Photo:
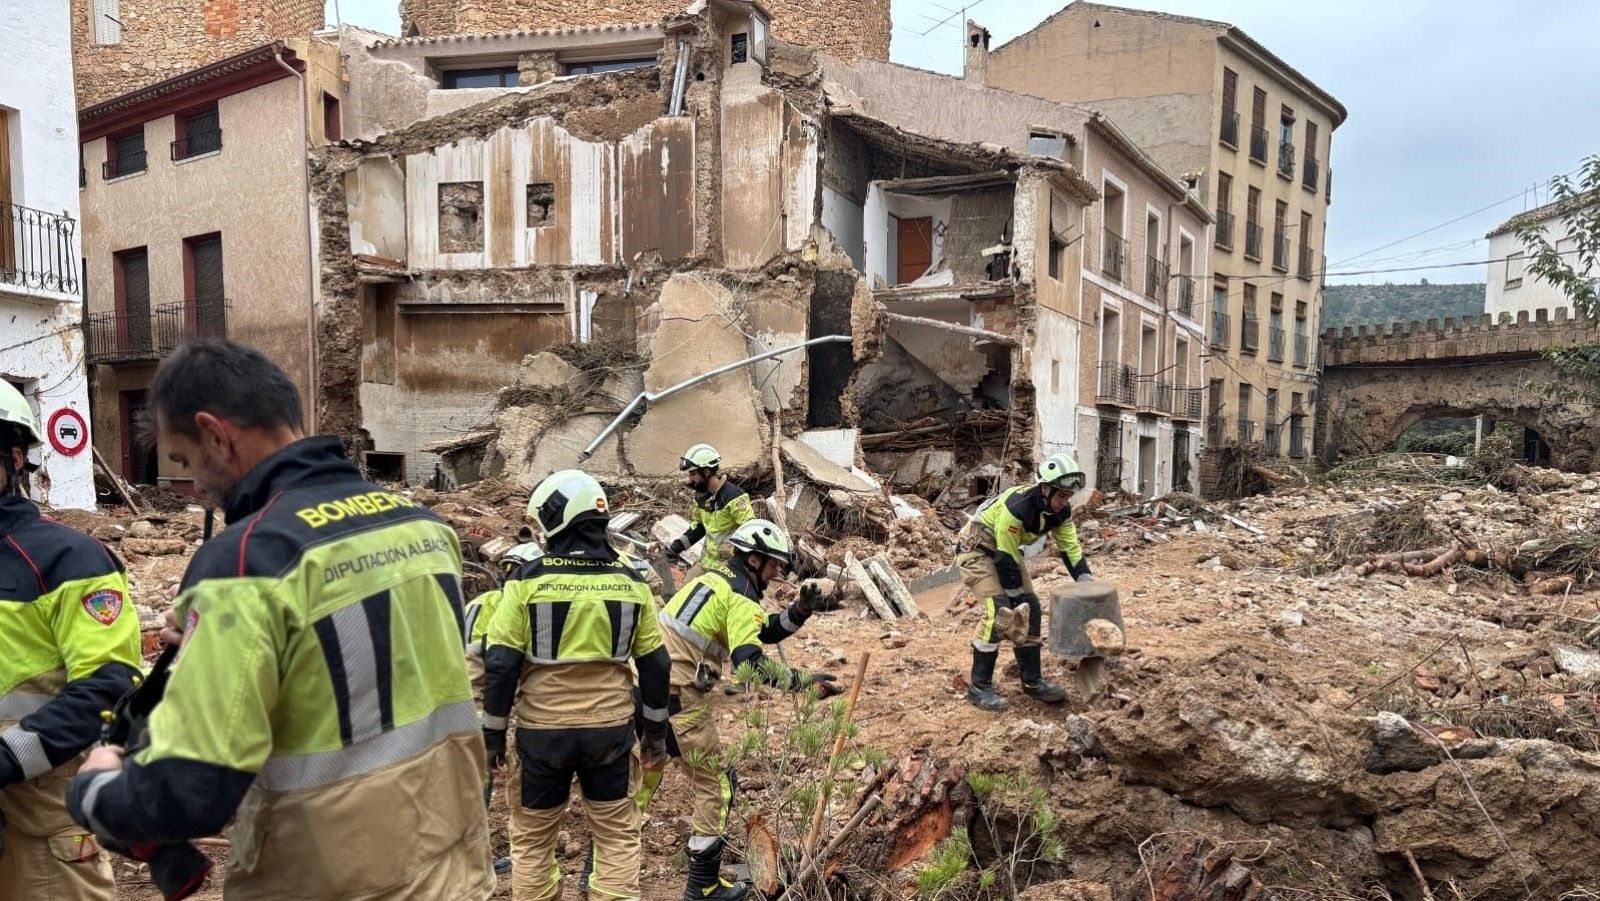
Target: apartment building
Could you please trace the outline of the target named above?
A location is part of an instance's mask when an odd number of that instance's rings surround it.
[[[1572,216],[1600,204],[1600,196],[1590,194],[1544,204],[1506,220],[1486,235],[1489,243],[1484,312],[1498,317],[1502,314],[1515,319],[1519,312],[1535,313],[1540,310],[1572,309],[1571,299],[1560,289],[1527,271],[1528,255],[1526,247],[1516,232],[1523,224],[1538,224],[1545,239],[1568,264],[1579,268],[1582,264],[1576,253],[1578,238],[1569,234]],[[1580,273],[1592,277],[1600,274],[1584,271]]]
[[[93,457],[88,448],[88,396],[80,328],[82,296],[78,227],[79,205],[74,183],[74,128],[68,12],[57,0],[15,0],[0,18],[0,35],[6,39],[7,53],[0,55],[0,376],[20,390],[46,433],[44,446],[29,456],[41,468],[31,476],[30,495],[55,507],[94,508]]]
[[[81,110],[78,119],[84,265],[88,299],[84,327],[91,378],[96,448],[132,484],[165,484],[185,491],[190,477],[156,447],[142,445],[135,436],[156,366],[182,342],[197,337],[226,337],[258,346],[283,367],[301,388],[308,415],[315,421],[313,253],[307,174],[307,147],[339,136],[343,90],[336,39],[268,43]]]
[[[1347,114],[1343,104],[1241,30],[1227,23],[1077,1],[990,55],[988,83],[1060,101],[1082,103],[1105,113],[1167,170],[1192,179],[1216,216],[1207,276],[1195,289],[1210,297],[1206,330],[1206,444],[1261,443],[1269,454],[1300,458],[1310,453],[1317,380],[1316,341],[1320,321],[1328,207],[1331,199],[1330,141]]]

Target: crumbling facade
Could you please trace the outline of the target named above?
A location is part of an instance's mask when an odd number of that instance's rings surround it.
[[[78,107],[87,107],[276,40],[306,38],[324,26],[325,0],[83,0],[65,0],[71,5],[72,49]]]

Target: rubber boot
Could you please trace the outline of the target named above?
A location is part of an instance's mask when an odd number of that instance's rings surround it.
[[[719,838],[711,847],[699,852],[689,849],[689,875],[683,901],[742,901],[749,896],[749,886],[742,883],[734,884],[723,881],[720,876],[722,857],[726,842]]]
[[[1007,700],[994,690],[993,677],[998,655],[997,651],[984,652],[974,649],[970,680],[966,696],[969,702],[981,709],[992,712],[1004,711],[1008,705]]]
[[[1042,672],[1042,648],[1038,645],[1020,645],[1015,647],[1015,655],[1019,666],[1024,694],[1043,702],[1054,704],[1063,702],[1067,696],[1063,687],[1044,678]]]

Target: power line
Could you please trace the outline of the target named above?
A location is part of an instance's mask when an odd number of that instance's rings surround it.
[[[968,11],[985,2],[985,0],[975,0],[972,3],[968,4],[958,11],[954,11],[944,19],[938,22],[922,33],[925,37],[934,30],[950,22],[950,20],[958,16],[965,16]]]

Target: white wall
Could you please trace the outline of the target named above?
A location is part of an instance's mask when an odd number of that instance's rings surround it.
[[[1076,412],[1078,408],[1080,361],[1080,324],[1073,318],[1040,305],[1037,309],[1036,336],[1032,353],[1039,459],[1054,453],[1072,453],[1087,474],[1090,463],[1079,457]],[[1088,447],[1092,453],[1094,445],[1092,437]]]
[[[866,272],[871,286],[876,289],[896,285],[898,276],[897,235],[890,217],[909,218],[932,217],[936,232],[942,226],[948,226],[952,203],[952,198],[925,198],[888,194],[875,182],[869,188],[864,217],[865,252]],[[943,265],[943,246],[936,241],[932,250],[932,271],[937,271]]]
[[[848,196],[824,184],[822,188],[822,213],[823,225],[831,234],[842,251],[848,255],[858,270],[866,271],[863,225],[865,210]]]
[[[1570,299],[1557,288],[1525,271],[1524,264],[1519,285],[1515,280],[1518,266],[1506,260],[1513,254],[1527,251],[1515,233],[1503,233],[1490,238],[1488,258],[1492,261],[1487,266],[1484,312],[1497,316],[1501,313],[1507,313],[1514,317],[1521,311],[1531,312],[1541,309],[1571,308]],[[1559,251],[1569,251],[1575,246],[1567,237],[1567,222],[1563,220],[1550,220],[1545,226],[1545,238]],[[1576,254],[1563,255],[1563,260],[1574,266],[1578,263]]]
[[[12,202],[71,219],[76,227],[67,261],[76,268],[81,255],[79,198],[76,178],[78,151],[71,57],[70,5],[56,0],[6,0],[0,31],[0,104],[11,128]],[[90,419],[80,323],[81,293],[40,290],[0,283],[0,376],[21,382],[44,427],[52,414],[63,408],[74,408],[86,422]],[[73,458],[57,454],[48,444],[31,458],[43,466],[35,481],[34,498],[58,507],[93,508],[92,456],[87,447]]]

